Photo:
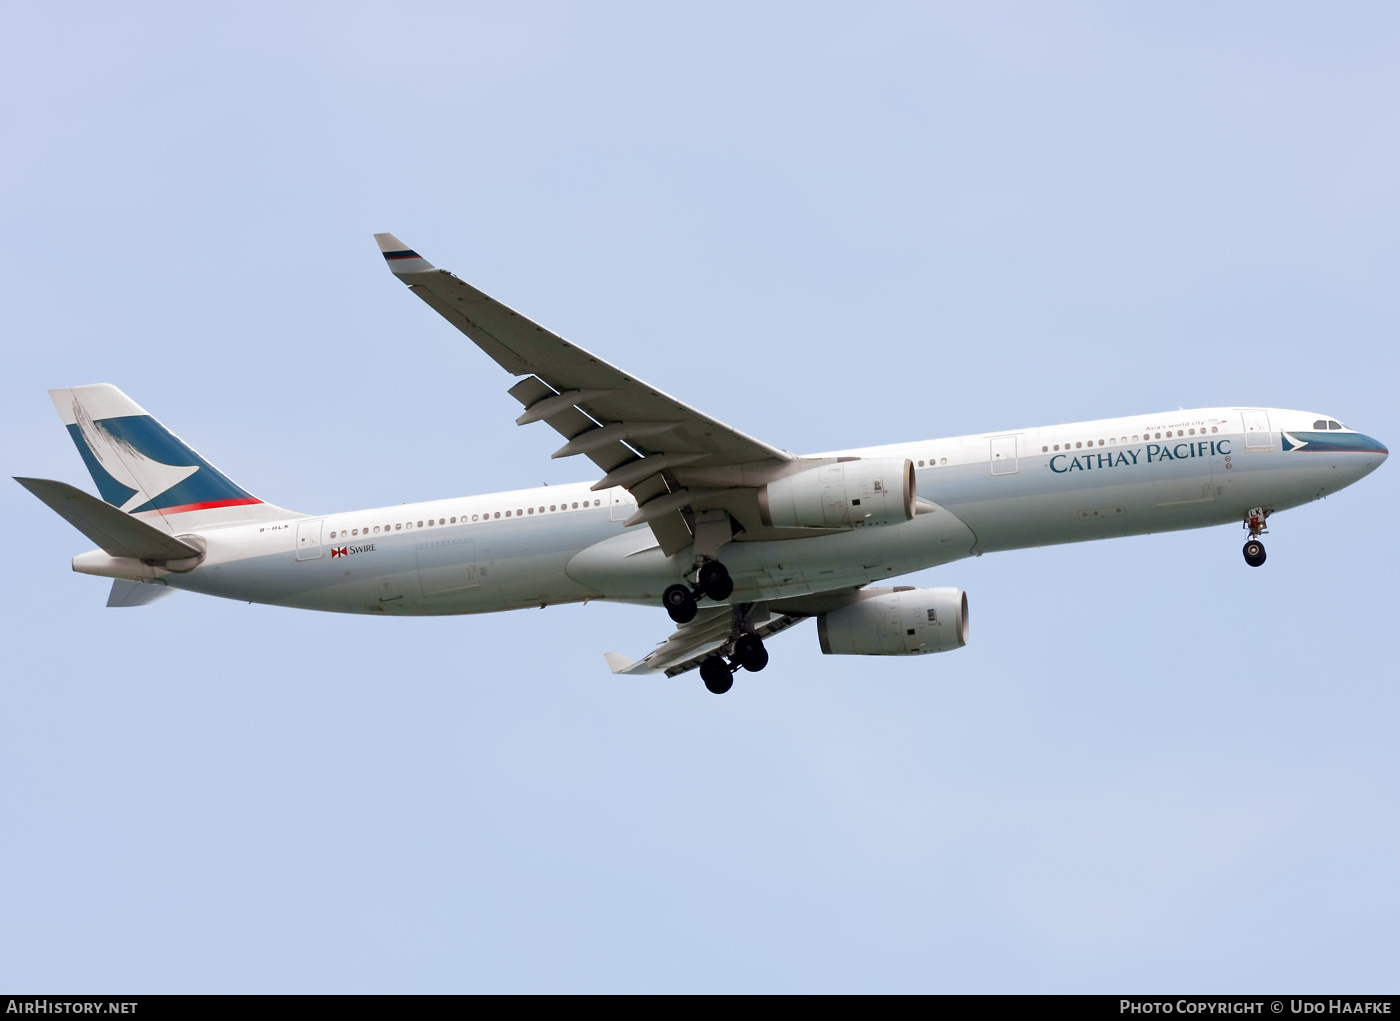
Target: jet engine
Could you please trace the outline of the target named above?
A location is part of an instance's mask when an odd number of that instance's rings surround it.
[[[845,655],[915,655],[947,651],[965,646],[968,640],[968,605],[966,593],[959,588],[899,588],[863,589],[859,601],[818,616],[818,631],[822,653]]]
[[[916,512],[915,476],[912,460],[896,458],[858,458],[812,468],[777,480],[761,488],[758,495],[764,523],[774,527],[803,527],[842,528],[855,526],[895,524],[911,520]]]

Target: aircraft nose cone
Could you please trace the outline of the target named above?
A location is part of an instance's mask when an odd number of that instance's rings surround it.
[[[1361,478],[1375,470],[1388,458],[1389,451],[1382,443],[1368,436],[1361,434],[1357,434],[1357,443],[1358,451],[1362,456],[1357,459],[1360,463],[1356,466],[1358,470],[1357,479]]]
[[[1360,435],[1361,445],[1366,452],[1375,454],[1378,458],[1377,463],[1383,462],[1388,456],[1388,450],[1382,443],[1368,436]]]

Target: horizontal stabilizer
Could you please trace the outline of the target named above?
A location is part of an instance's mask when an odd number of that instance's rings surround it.
[[[120,579],[113,582],[106,607],[125,607],[146,605],[156,601],[176,591],[161,582],[142,582]]]
[[[144,560],[180,560],[200,556],[202,551],[75,487],[59,481],[16,477],[17,481],[111,556]]]

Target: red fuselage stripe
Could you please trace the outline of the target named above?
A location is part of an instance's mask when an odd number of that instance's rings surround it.
[[[159,508],[154,512],[163,515],[168,515],[195,511],[240,506],[260,504],[264,501],[254,497],[245,497],[180,505],[167,508]]]

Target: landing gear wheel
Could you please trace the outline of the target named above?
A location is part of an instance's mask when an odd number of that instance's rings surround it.
[[[663,595],[663,604],[672,620],[678,624],[685,624],[694,619],[697,613],[696,601],[687,586],[676,584],[667,588]]]
[[[1251,539],[1244,544],[1243,555],[1247,564],[1252,567],[1258,567],[1263,565],[1266,559],[1266,553],[1264,545],[1259,540]]]
[[[724,565],[718,561],[711,560],[704,563],[699,570],[698,585],[700,589],[706,596],[715,601],[721,601],[728,598],[732,594],[734,586],[729,574]]]
[[[734,649],[734,657],[745,670],[752,672],[759,672],[768,664],[769,655],[761,640],[756,634],[746,633],[737,640]]]
[[[716,655],[703,660],[699,669],[706,688],[713,694],[724,694],[732,688],[733,682],[733,673],[722,657]]]

